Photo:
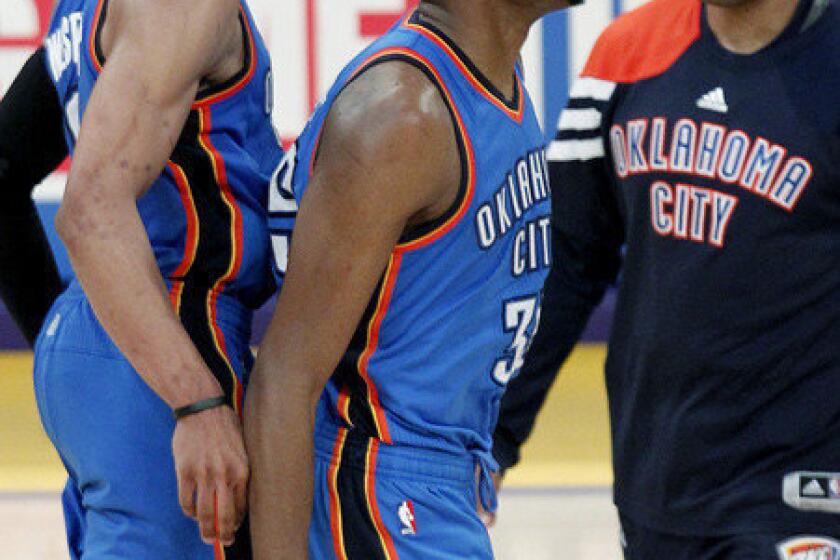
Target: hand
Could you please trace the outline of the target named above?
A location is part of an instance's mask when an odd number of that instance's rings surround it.
[[[479,517],[482,521],[486,528],[490,529],[495,525],[497,517],[497,511],[491,512],[486,511],[483,506],[480,497],[477,500],[477,509]],[[497,472],[491,472],[492,480],[497,493],[501,490],[502,483],[504,474],[502,470]]]
[[[244,518],[247,506],[247,487],[249,475],[248,459],[245,451],[241,426],[235,412],[227,405],[185,417],[178,421],[173,438],[173,452],[178,482],[180,504],[186,515],[198,521],[202,540],[211,546],[217,538],[225,547],[233,544],[236,532]]]

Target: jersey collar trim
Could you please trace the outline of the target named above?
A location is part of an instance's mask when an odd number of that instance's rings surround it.
[[[403,26],[419,33],[440,47],[444,52],[455,64],[477,91],[516,122],[521,124],[524,111],[524,93],[519,73],[514,70],[514,94],[512,99],[508,99],[476,66],[462,49],[444,33],[432,24],[422,19],[420,13],[416,11],[404,21]]]

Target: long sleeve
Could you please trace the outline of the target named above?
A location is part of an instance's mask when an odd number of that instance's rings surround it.
[[[582,77],[572,91],[569,106],[561,115],[556,138],[549,147],[548,157],[552,188],[553,216],[552,234],[553,264],[544,289],[541,324],[519,376],[513,379],[502,402],[500,416],[494,436],[494,454],[502,469],[510,468],[519,461],[520,449],[531,433],[535,420],[561,367],[579,338],[592,311],[602,298],[607,287],[616,280],[620,266],[623,237],[622,214],[609,168],[606,146],[608,116],[615,100],[617,89],[613,83]]]
[[[53,85],[47,73],[43,49],[39,49],[27,62],[0,103],[0,296],[28,341],[32,344],[51,305],[61,290],[61,283],[56,264],[39,217],[31,198],[34,187],[59,165],[67,154],[63,125],[63,113]]]

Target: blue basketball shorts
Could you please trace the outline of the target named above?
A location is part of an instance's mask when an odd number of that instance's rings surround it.
[[[35,364],[35,392],[43,426],[62,459],[69,476],[62,498],[70,556],[75,560],[195,560],[219,558],[247,558],[247,538],[239,538],[234,548],[224,551],[204,544],[200,539],[197,523],[185,515],[180,509],[171,446],[174,424],[170,409],[145,383],[122,355],[99,324],[82,292],[71,288],[53,306],[36,345]],[[217,333],[222,332],[227,359],[241,383],[251,358],[248,344],[250,312],[220,299],[216,311]]]
[[[457,457],[447,454],[396,446],[389,446],[342,428],[318,426],[315,438],[315,493],[310,535],[310,560],[488,560],[494,558],[489,536],[477,514],[475,467],[473,457]]]

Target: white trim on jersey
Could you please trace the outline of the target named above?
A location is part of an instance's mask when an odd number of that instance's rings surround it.
[[[582,140],[559,140],[552,142],[549,146],[547,153],[547,160],[553,162],[586,161],[605,157],[605,148],[604,143],[601,137]]]
[[[564,110],[561,114],[558,126],[559,130],[572,130],[579,131],[596,130],[600,128],[602,121],[602,116],[601,112],[594,108],[584,109],[570,109]]]
[[[573,86],[569,98],[576,99],[590,98],[599,101],[608,101],[612,96],[616,87],[616,83],[614,82],[588,77],[584,77],[577,80]]]

